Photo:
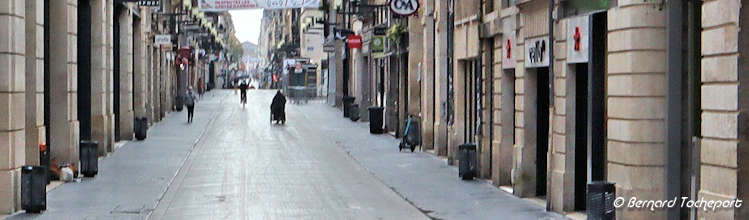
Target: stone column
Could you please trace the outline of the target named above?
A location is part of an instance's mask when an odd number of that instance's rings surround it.
[[[44,37],[44,16],[38,16],[43,14],[44,6],[42,0],[34,0],[32,1],[26,1],[25,10],[25,31],[26,53],[25,66],[26,70],[25,81],[25,93],[26,121],[25,125],[26,153],[25,164],[30,165],[40,165],[39,146],[40,143],[46,143],[46,131],[44,123]]]
[[[106,68],[104,75],[105,81],[104,85],[105,87],[104,101],[106,121],[105,130],[106,137],[105,142],[98,143],[106,148],[106,152],[113,152],[114,148],[114,140],[116,135],[114,129],[115,125],[114,106],[114,60],[113,62],[114,52],[113,48],[114,44],[113,34],[108,33],[114,33],[114,28],[120,28],[113,25],[114,19],[114,9],[112,0],[105,0],[105,30],[107,34],[105,36],[105,54],[107,58],[105,62]]]
[[[169,63],[167,60],[165,52],[162,51],[161,54],[163,55],[161,59],[160,70],[161,74],[159,75],[160,81],[160,85],[161,87],[159,91],[160,99],[160,117],[165,117],[167,112],[172,108],[168,101],[168,93],[171,88],[170,84],[168,82],[168,78],[172,75],[168,67]]]
[[[437,29],[435,38],[434,51],[436,61],[434,75],[436,81],[434,85],[435,96],[434,103],[435,107],[434,116],[434,146],[436,154],[442,156],[446,156],[447,154],[447,94],[448,53],[448,19],[448,0],[439,0],[435,2],[435,28]]]
[[[707,201],[719,201],[741,199],[745,201],[749,192],[749,169],[747,161],[749,154],[748,118],[749,108],[749,75],[749,57],[749,8],[747,1],[727,0],[725,1],[705,1],[702,6],[701,79],[701,151],[700,182],[698,198]],[[698,209],[698,219],[749,219],[749,208],[743,205],[738,208],[724,208],[713,211]]]
[[[49,1],[50,21],[50,31],[49,44],[55,46],[50,48],[49,64],[50,68],[50,109],[50,123],[51,131],[49,143],[52,162],[66,162],[78,167],[79,123],[77,119],[77,66],[76,47],[77,1],[73,0],[65,1]]]
[[[659,3],[619,2],[619,7],[609,10],[607,18],[608,26],[608,42],[631,42],[629,43],[611,43],[607,45],[606,99],[607,131],[607,148],[606,179],[615,183],[617,196],[628,198],[636,197],[642,200],[658,200],[664,197],[665,120],[666,68],[666,10],[659,10]],[[617,219],[661,219],[665,217],[663,209],[652,211],[641,209],[620,209],[616,211]],[[633,40],[642,38],[648,40]]]
[[[423,38],[421,42],[414,42],[423,44],[421,76],[421,114],[422,146],[426,149],[434,149],[434,137],[435,109],[435,66],[437,57],[435,55],[436,44],[434,12],[435,13],[435,1],[426,1],[424,7],[421,11],[421,22],[423,30]]]
[[[160,77],[162,73],[161,69],[162,61],[162,52],[158,47],[154,49],[153,66],[152,86],[153,86],[152,92],[153,108],[153,114],[154,122],[157,122],[161,120],[161,101],[160,96],[161,92],[161,79]]]
[[[146,90],[147,86],[146,75],[146,56],[145,31],[147,28],[147,15],[146,10],[141,10],[142,17],[133,20],[133,63],[133,81],[134,79],[133,87],[133,105],[135,113],[135,117],[147,117],[146,104]]]
[[[132,65],[133,59],[133,16],[131,11],[127,10],[118,15],[119,16],[119,27],[114,27],[119,29],[119,51],[115,51],[119,53],[119,84],[115,86],[119,86],[119,99],[119,135],[119,140],[131,140],[133,137],[134,111],[133,106],[133,63]]]
[[[144,70],[145,68],[144,76],[145,86],[144,90],[145,108],[145,115],[148,119],[149,124],[153,123],[154,120],[153,113],[152,86],[153,86],[152,81],[153,71],[152,66],[153,68],[153,57],[152,48],[150,43],[146,43],[144,51],[145,53],[145,57]],[[144,39],[149,39],[150,34],[146,34]]]
[[[98,149],[99,155],[106,155],[110,136],[108,129],[109,127],[109,114],[107,106],[107,99],[108,97],[107,88],[111,79],[108,66],[111,57],[109,57],[107,40],[109,34],[107,26],[107,7],[106,0],[95,0],[91,2],[91,29],[91,46],[92,44],[91,59],[91,115],[92,140],[99,142]]]
[[[0,35],[0,199],[0,213],[5,214],[13,213],[20,208],[20,187],[21,179],[20,168],[25,162],[25,100],[25,58],[25,5],[23,0],[3,1],[0,5],[0,32],[5,33]]]
[[[408,62],[407,66],[408,70],[408,81],[407,100],[408,104],[407,115],[413,115],[420,116],[421,108],[421,81],[423,81],[424,72],[423,67],[423,31],[423,27],[421,24],[421,17],[417,16],[410,16],[408,24],[408,36],[409,40],[408,53]]]

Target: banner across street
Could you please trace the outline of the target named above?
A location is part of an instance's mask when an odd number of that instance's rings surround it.
[[[319,8],[321,5],[321,0],[199,0],[198,3],[201,11],[222,11],[242,9],[274,9],[297,8]]]

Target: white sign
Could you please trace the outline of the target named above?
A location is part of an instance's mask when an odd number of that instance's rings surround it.
[[[156,35],[154,38],[154,45],[157,46],[171,46],[172,44],[171,39],[171,35]]]
[[[516,66],[516,60],[517,60],[515,52],[517,44],[516,39],[516,35],[514,26],[513,19],[503,19],[503,25],[502,46],[503,46],[501,55],[502,57],[502,69],[514,69]]]
[[[588,50],[590,34],[589,33],[589,16],[581,16],[579,17],[569,18],[567,26],[567,63],[585,63],[589,62],[589,57]]]
[[[540,67],[549,67],[549,53],[550,47],[548,35],[543,37],[535,38],[525,40],[525,67],[531,68]]]
[[[417,0],[390,0],[389,5],[391,11],[396,14],[403,16],[409,16],[417,12],[420,6],[419,1]]]
[[[321,8],[321,0],[199,0],[198,4],[201,11],[223,11],[239,9],[277,9],[300,8]]]

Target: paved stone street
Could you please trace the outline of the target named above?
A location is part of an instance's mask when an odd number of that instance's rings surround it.
[[[48,211],[39,215],[15,214],[8,219],[302,219],[562,219],[560,215],[543,211],[542,207],[512,196],[483,181],[462,181],[457,178],[457,169],[446,165],[444,161],[427,153],[398,153],[397,140],[388,135],[369,135],[367,123],[355,123],[341,117],[340,111],[321,103],[302,105],[287,104],[287,125],[274,125],[269,122],[269,104],[274,91],[250,91],[248,104],[244,109],[239,103],[239,96],[228,90],[210,92],[197,104],[194,124],[186,124],[185,112],[174,113],[150,129],[148,140],[131,142],[100,161],[100,171],[97,177],[76,183],[63,184],[48,193]]]

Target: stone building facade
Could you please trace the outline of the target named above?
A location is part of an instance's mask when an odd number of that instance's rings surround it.
[[[741,152],[743,115],[741,73],[747,70],[742,54],[747,54],[743,18],[747,16],[746,2],[738,0],[684,1],[548,1],[541,0],[495,1],[454,1],[425,1],[416,17],[409,18],[409,30],[413,32],[409,44],[409,52],[421,51],[421,56],[409,54],[410,60],[422,65],[409,65],[408,81],[415,80],[421,95],[408,98],[420,100],[420,105],[409,109],[421,114],[423,148],[447,158],[449,164],[456,164],[458,144],[477,143],[479,177],[489,179],[497,186],[519,197],[541,199],[550,211],[565,213],[585,212],[586,184],[592,181],[614,182],[618,197],[654,200],[682,196],[694,200],[721,200],[744,199]],[[643,209],[616,209],[619,219],[660,219],[677,215],[683,219],[694,215],[699,219],[745,219],[744,208],[726,209],[710,212],[684,208],[651,211]],[[421,75],[409,74],[423,70]]]
[[[138,6],[137,2],[118,0],[9,0],[0,2],[0,60],[0,160],[0,214],[10,214],[20,209],[21,167],[27,165],[54,167],[61,163],[67,163],[78,168],[80,140],[92,140],[98,142],[100,157],[115,151],[115,142],[133,139],[134,117],[147,117],[150,124],[157,122],[173,110],[177,99],[177,70],[172,48],[154,45],[154,35],[171,33],[168,24],[171,16],[163,13],[180,11],[188,1],[165,1],[158,16],[155,7]],[[223,46],[223,41],[214,33],[213,44]],[[42,150],[48,151],[49,159],[39,155]],[[203,28],[212,29],[212,24],[206,23]],[[207,69],[198,72],[205,75]]]

